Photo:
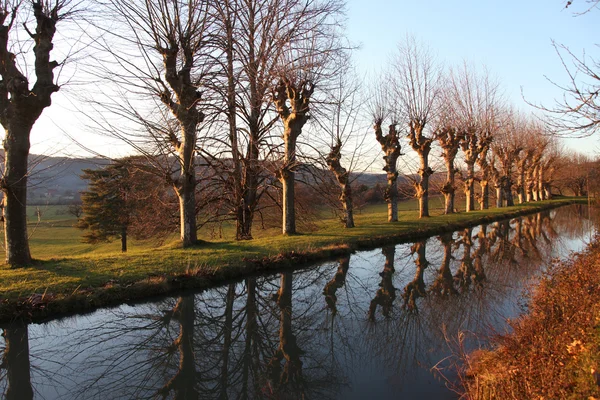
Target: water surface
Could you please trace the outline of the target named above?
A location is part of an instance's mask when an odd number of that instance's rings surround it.
[[[583,248],[595,231],[595,218],[586,207],[575,205],[510,220],[483,225],[413,243],[393,245],[370,251],[363,251],[306,269],[250,278],[195,294],[191,293],[143,304],[127,305],[40,324],[13,324],[5,327],[0,342],[0,393],[7,399],[271,399],[458,398],[433,367],[446,368],[451,362],[449,349],[463,331],[467,349],[486,345],[487,336],[507,329],[506,319],[518,316],[524,308],[523,294],[555,257],[564,258]],[[453,380],[452,370],[445,370],[446,379]]]

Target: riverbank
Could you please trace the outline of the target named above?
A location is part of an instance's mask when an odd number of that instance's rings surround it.
[[[99,307],[171,293],[183,289],[201,289],[251,274],[278,270],[334,257],[360,249],[372,248],[386,244],[414,240],[502,219],[515,217],[586,200],[566,198],[511,207],[447,215],[436,215],[442,211],[435,211],[430,218],[419,219],[417,210],[399,212],[399,223],[386,223],[384,209],[360,213],[356,218],[357,228],[344,230],[335,219],[320,222],[312,233],[287,237],[273,235],[250,241],[224,241],[202,244],[190,249],[183,249],[169,244],[152,248],[140,248],[124,254],[114,252],[56,257],[47,253],[43,259],[32,249],[36,261],[31,267],[12,269],[0,266],[0,323],[16,318],[24,318],[34,321],[57,315],[90,310]]]
[[[461,372],[465,398],[477,400],[484,399],[600,399],[600,235],[583,251],[570,260],[555,264],[547,273],[532,294],[527,314],[511,322],[512,333],[493,338],[491,351],[477,351],[466,357],[464,368]]]

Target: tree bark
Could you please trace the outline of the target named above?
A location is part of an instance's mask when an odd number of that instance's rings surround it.
[[[420,156],[421,167],[419,171],[420,181],[418,185],[417,195],[419,199],[419,218],[429,217],[428,198],[429,178],[433,173],[432,169],[428,166],[428,156],[430,148],[428,147],[419,154]]]
[[[327,164],[334,175],[341,190],[341,194],[339,198],[342,204],[344,215],[342,219],[346,228],[354,228],[353,212],[352,191],[351,183],[349,181],[349,172],[340,164],[342,143],[339,139],[336,145],[332,146],[331,150],[326,159]]]
[[[503,195],[503,188],[501,183],[499,183],[495,185],[496,195],[496,207],[499,208],[503,207],[504,196]]]
[[[5,365],[7,373],[6,376],[7,383],[6,394],[6,400],[29,400],[33,399],[33,391],[30,377],[31,373],[29,349],[28,336],[28,326],[22,322],[15,322],[8,328],[4,330],[3,334],[5,341],[5,348],[1,364]]]
[[[3,190],[4,194],[3,205],[4,227],[6,262],[11,266],[23,266],[31,263],[31,258],[28,240],[26,207],[27,201],[27,182],[28,158],[30,145],[29,136],[31,127],[18,121],[11,121],[8,127],[3,145],[5,150],[5,168],[3,180]]]
[[[295,173],[293,167],[296,161],[295,152],[296,142],[295,138],[300,134],[292,131],[292,128],[287,128],[284,134],[285,148],[284,165],[279,173],[279,179],[282,185],[282,197],[283,219],[282,223],[284,235],[296,234],[295,205]]]
[[[11,45],[9,36],[17,12],[17,8],[12,15],[8,10],[3,10],[0,28],[0,122],[5,129],[5,138],[3,143],[5,154],[4,176],[0,183],[4,195],[3,208],[6,261],[11,267],[31,264],[31,258],[28,241],[26,212],[27,190],[28,158],[30,147],[30,130],[45,108],[51,106],[51,95],[60,89],[55,83],[53,70],[58,66],[58,62],[50,60],[50,53],[53,48],[53,38],[56,31],[56,23],[60,20],[62,3],[47,7],[40,1],[33,1],[32,8],[36,24],[35,33],[28,32],[34,43],[33,50],[36,82],[30,90],[27,79],[18,68],[16,62],[17,56],[10,51]]]
[[[127,226],[123,226],[121,229],[121,250],[123,253],[127,252]]]
[[[466,205],[465,207],[467,212],[474,211],[475,209],[475,200],[474,185],[475,179],[474,166],[475,162],[468,162],[467,165],[467,175],[465,181],[465,195]]]
[[[387,184],[384,197],[388,205],[388,222],[398,222],[398,195],[397,180],[398,176],[397,167],[397,160],[401,153],[401,148],[398,134],[395,124],[390,124],[388,130],[388,134],[384,136],[381,127],[382,119],[376,119],[374,127],[376,138],[385,154],[383,157],[385,164],[383,170],[386,172]]]
[[[449,214],[454,213],[455,193],[455,176],[454,159],[445,158],[445,162],[447,171],[447,177],[446,182],[441,191],[444,195],[445,201],[444,213]]]
[[[489,209],[489,182],[486,180],[482,179],[480,182],[481,195],[480,202],[480,209],[485,210],[485,209]]]
[[[314,83],[304,80],[295,83],[286,77],[282,77],[273,91],[273,99],[278,114],[284,125],[283,139],[284,143],[284,151],[283,164],[278,172],[278,178],[282,184],[282,203],[283,214],[282,231],[284,235],[296,234],[295,207],[295,195],[294,190],[296,159],[296,141],[309,117],[309,104],[314,88]]]

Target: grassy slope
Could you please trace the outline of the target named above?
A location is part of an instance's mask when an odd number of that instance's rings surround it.
[[[595,399],[600,397],[600,236],[588,249],[571,260],[554,266],[536,289],[531,300],[528,313],[511,323],[513,333],[495,338],[493,351],[478,351],[469,356],[462,377],[466,389],[465,398],[474,399]]]
[[[256,240],[239,242],[229,239],[215,240],[191,249],[181,249],[174,239],[160,246],[153,242],[131,242],[129,253],[121,254],[117,242],[92,246],[80,242],[80,231],[72,227],[74,218],[62,213],[59,207],[43,209],[41,222],[30,222],[32,256],[37,260],[33,267],[10,269],[6,266],[0,266],[0,320],[6,317],[6,309],[14,306],[15,300],[29,297],[36,293],[45,293],[43,304],[65,298],[76,292],[87,298],[80,301],[98,305],[111,303],[111,298],[115,301],[161,293],[187,286],[200,287],[260,269],[322,258],[360,247],[376,246],[386,241],[408,239],[416,234],[434,234],[438,231],[455,229],[468,224],[500,217],[504,214],[533,211],[543,203],[532,203],[513,207],[441,216],[441,208],[433,209],[431,218],[419,219],[415,200],[401,203],[398,223],[386,223],[387,213],[385,205],[369,207],[356,215],[356,229],[344,229],[336,218],[325,215],[317,222],[312,232],[284,238],[277,230],[255,230]],[[97,288],[105,288],[102,298],[90,298],[90,292],[98,292]],[[225,227],[223,236],[232,236],[231,228]],[[181,278],[191,278],[196,281],[180,283]],[[145,285],[132,287],[132,283],[145,281]],[[556,205],[566,200],[543,202]],[[29,299],[28,303],[39,303],[38,299]],[[35,209],[28,211],[34,220]],[[201,232],[200,237],[208,237],[208,232]],[[74,307],[62,307],[61,312]],[[82,309],[91,305],[77,306]]]

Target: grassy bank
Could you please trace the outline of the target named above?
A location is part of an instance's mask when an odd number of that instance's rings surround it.
[[[31,267],[11,269],[5,266],[0,267],[0,322],[19,316],[37,319],[60,313],[79,311],[157,294],[164,294],[183,288],[202,288],[251,273],[286,267],[336,256],[356,249],[374,247],[388,243],[412,240],[477,224],[533,212],[570,203],[578,200],[570,198],[503,208],[441,216],[441,209],[433,209],[431,218],[419,219],[415,201],[402,203],[398,223],[386,223],[386,205],[366,208],[356,215],[357,228],[345,230],[336,218],[324,216],[315,223],[311,232],[285,238],[275,229],[255,230],[256,240],[239,242],[225,238],[215,239],[190,249],[182,249],[173,241],[158,245],[154,242],[132,242],[129,253],[121,254],[117,243],[92,246],[79,242],[81,233],[72,227],[75,220],[53,210],[43,210],[41,222],[32,222],[30,229],[33,233],[31,242],[32,254],[36,261]],[[210,232],[203,232],[201,237],[208,237]]]
[[[511,322],[512,333],[493,339],[493,351],[478,351],[467,357],[466,367],[462,372],[462,379],[466,390],[465,397],[469,399],[596,399],[600,397],[600,237],[596,237],[595,242],[573,259],[553,266],[533,293],[527,314]]]

